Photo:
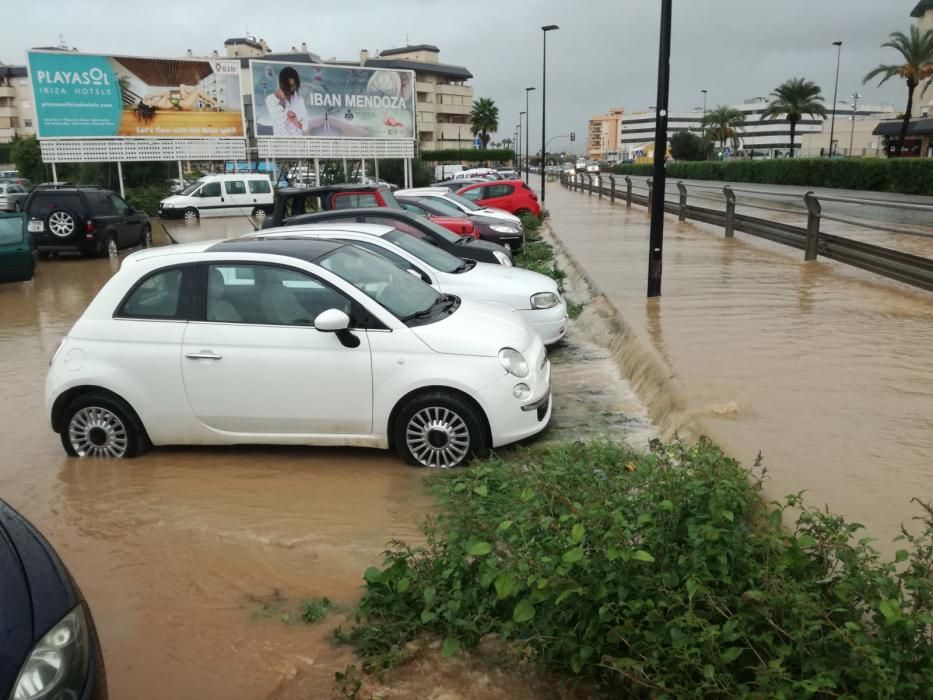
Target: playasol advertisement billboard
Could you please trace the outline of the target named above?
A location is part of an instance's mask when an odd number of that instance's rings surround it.
[[[239,61],[146,58],[81,54],[65,51],[28,53],[28,63],[35,100],[37,132],[40,139],[75,138],[197,138],[244,137],[241,90]]]
[[[413,139],[415,135],[414,96],[414,72],[407,71],[251,60],[250,65],[256,137],[313,138]]]

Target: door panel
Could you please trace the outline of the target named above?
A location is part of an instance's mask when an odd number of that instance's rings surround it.
[[[226,207],[222,210],[222,215],[228,216],[243,215],[248,216],[251,212],[252,208],[249,204],[247,195],[246,182],[243,180],[225,180],[223,183]]]
[[[220,182],[210,182],[203,185],[196,193],[196,203],[195,205],[198,209],[201,217],[209,217],[222,216],[224,213],[223,208],[226,204]]]

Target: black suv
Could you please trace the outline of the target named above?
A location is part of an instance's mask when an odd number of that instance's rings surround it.
[[[90,257],[116,255],[119,249],[136,246],[149,247],[152,241],[151,224],[145,212],[133,209],[117,193],[95,187],[62,184],[39,185],[31,192],[24,205],[28,229],[39,252],[76,251]]]

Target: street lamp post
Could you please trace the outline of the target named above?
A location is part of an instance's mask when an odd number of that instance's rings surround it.
[[[527,122],[527,111],[520,111],[519,130],[519,162],[518,167],[521,168],[521,145],[522,123],[522,118],[525,117],[524,132],[527,140],[528,123]],[[526,160],[527,158],[527,152],[524,153]]]
[[[535,87],[526,87],[526,121],[525,144],[525,183],[528,184],[529,176],[530,152],[529,146],[530,124],[529,97],[531,91],[535,90]]]
[[[541,203],[543,204],[545,200],[545,181],[546,159],[546,40],[547,32],[559,29],[558,25],[545,25],[541,27],[543,33],[542,74],[542,136],[541,141],[542,145],[541,158]]]
[[[837,102],[839,75],[840,70],[842,41],[836,41],[832,44],[838,48],[837,57],[837,65],[835,83],[833,105],[833,109],[831,121],[831,129],[829,147],[829,156],[831,159],[833,151],[834,130]]]
[[[662,0],[657,93],[654,161],[653,166],[653,180],[654,194],[652,201],[649,243],[649,259],[647,296],[651,298],[661,296],[662,261],[666,182],[665,162],[666,158],[668,122],[672,12],[672,0]]]
[[[703,95],[703,119],[705,123],[705,119],[707,112],[707,104],[708,90],[704,89],[700,91]]]
[[[853,154],[854,136],[854,130],[857,113],[858,101],[862,97],[857,91],[850,96],[853,101],[853,107],[851,119],[850,145],[848,154],[851,158]]]

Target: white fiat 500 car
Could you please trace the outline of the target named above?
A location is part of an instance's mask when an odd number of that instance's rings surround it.
[[[453,294],[469,300],[501,304],[518,311],[524,320],[542,339],[547,346],[557,343],[565,334],[568,321],[566,304],[553,278],[525,269],[460,259],[436,247],[387,225],[356,223],[323,223],[269,229],[243,238],[307,238],[339,240],[363,247],[387,259],[399,268],[415,275],[442,293]]]
[[[76,456],[134,457],[154,444],[281,444],[346,445],[393,448],[413,465],[453,468],[486,451],[539,433],[550,420],[550,367],[542,341],[514,311],[442,294],[377,255],[351,244],[322,240],[238,239],[149,249],[129,255],[53,353],[46,384],[47,413],[67,453]]]
[[[398,190],[395,194],[399,196],[406,197],[437,199],[452,205],[465,214],[478,214],[502,220],[514,225],[521,224],[521,219],[513,214],[497,208],[480,206],[466,198],[442,187],[426,187]]]

